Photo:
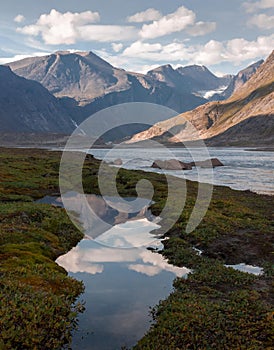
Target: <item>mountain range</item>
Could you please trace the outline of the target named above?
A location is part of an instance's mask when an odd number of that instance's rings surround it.
[[[171,65],[160,66],[144,74],[129,72],[113,66],[92,52],[74,52],[60,51],[52,54],[40,57],[32,57],[11,63],[6,66],[0,66],[0,100],[2,108],[0,116],[1,132],[30,132],[70,134],[78,124],[94,113],[107,107],[127,102],[149,102],[166,106],[179,113],[186,112],[187,117],[192,120],[203,138],[211,138],[225,131],[235,124],[242,122],[246,118],[229,118],[219,117],[224,109],[228,114],[226,101],[230,101],[228,105],[236,106],[238,97],[246,86],[265,65],[262,60],[239,72],[236,76],[228,75],[221,77],[217,77],[204,66],[195,65],[173,69]],[[137,141],[151,137],[160,137],[169,142],[176,141],[166,134],[162,137],[160,133],[156,132],[158,125],[146,131],[147,126],[139,125],[135,127],[127,128],[121,133],[108,134],[109,140],[125,136],[129,138],[138,132],[131,141]],[[176,125],[176,129],[180,130],[180,115],[173,120],[165,123],[168,132],[170,123]],[[244,104],[244,97],[239,101],[240,105]],[[212,99],[219,102],[207,103]]]
[[[75,120],[79,123],[95,112],[110,106],[127,102],[149,102],[164,105],[178,112],[189,110],[208,101],[204,98],[194,93],[194,89],[182,88],[179,85],[173,86],[160,79],[155,78],[152,72],[146,75],[138,73],[130,72],[114,67],[107,62],[91,52],[82,52],[72,53],[64,51],[60,51],[50,55],[41,57],[28,58],[8,64],[17,75],[39,82],[50,92],[56,97],[61,99],[64,107],[68,108],[73,112]],[[179,77],[183,76],[176,72]],[[222,85],[222,78],[219,84]]]
[[[130,142],[138,142],[150,139],[156,139],[161,142],[174,144],[189,141],[200,138],[207,140],[208,145],[273,145],[274,139],[274,50],[264,63],[258,63],[257,68],[253,70],[253,75],[227,99],[223,101],[215,101],[204,104],[191,111],[186,112],[175,117],[156,124],[147,130],[137,134],[131,138]],[[187,124],[187,120],[194,126],[198,133],[193,133]]]

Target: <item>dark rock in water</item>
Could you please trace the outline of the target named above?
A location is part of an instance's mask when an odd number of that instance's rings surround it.
[[[198,161],[189,163],[193,166],[198,166],[204,168],[209,168],[213,167],[224,166],[224,164],[217,158],[210,158],[212,159],[207,159],[203,161]]]
[[[169,170],[191,170],[192,168],[191,164],[182,162],[178,160],[174,159],[169,159],[171,160],[155,160],[153,163],[151,167],[154,168],[164,169]]]

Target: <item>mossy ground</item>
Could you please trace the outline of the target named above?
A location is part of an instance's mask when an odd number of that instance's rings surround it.
[[[33,200],[58,191],[58,173],[60,154],[36,150],[27,150],[1,149],[0,156],[1,165],[0,172],[0,317],[0,349],[59,349],[71,341],[71,331],[75,325],[77,314],[82,306],[74,303],[77,297],[83,290],[83,284],[67,276],[66,271],[54,262],[57,257],[72,248],[82,238],[82,234],[71,223],[66,213],[63,209],[43,204],[37,204]]]
[[[187,181],[187,199],[184,210],[176,224],[165,234],[170,238],[164,241],[163,253],[174,265],[191,267],[193,271],[187,279],[176,279],[174,293],[152,310],[154,322],[149,332],[136,345],[134,349],[272,349],[273,340],[273,232],[273,197],[256,195],[250,192],[234,191],[224,187],[215,187],[211,204],[201,224],[190,234],[185,234],[185,228],[195,203],[198,183]],[[60,153],[40,150],[1,149],[0,156],[1,165],[0,172],[0,271],[1,295],[0,322],[1,334],[0,349],[57,349],[70,340],[70,331],[76,315],[71,306],[83,288],[82,284],[66,276],[65,271],[54,263],[55,258],[68,250],[83,237],[70,222],[63,209],[36,203],[32,201],[45,195],[59,192],[58,177]],[[116,183],[119,193],[126,197],[136,195],[135,185],[141,179],[145,178],[152,182],[155,190],[153,199],[152,212],[158,216],[166,203],[167,187],[166,178],[159,174],[119,170]],[[83,168],[83,185],[87,193],[99,193],[97,178],[99,162],[89,156]],[[265,267],[265,274],[258,277],[227,268],[223,265],[241,262]],[[171,219],[174,211],[175,202],[170,204],[169,213]],[[202,257],[196,254],[193,246],[203,251]],[[177,186],[182,186],[182,179],[173,179]]]

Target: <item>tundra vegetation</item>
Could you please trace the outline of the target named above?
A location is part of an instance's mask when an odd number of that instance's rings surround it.
[[[273,302],[274,294],[273,271],[273,211],[274,197],[254,194],[248,191],[240,192],[224,187],[214,187],[213,196],[210,206],[202,222],[193,232],[186,234],[185,228],[195,203],[198,186],[195,182],[187,181],[187,201],[178,221],[165,235],[170,238],[163,241],[165,247],[161,252],[173,265],[191,267],[192,271],[187,278],[177,278],[174,282],[174,292],[165,300],[151,310],[153,322],[149,331],[136,345],[134,349],[255,349],[272,349],[274,339]],[[84,307],[76,301],[84,287],[82,283],[67,276],[66,271],[55,263],[55,259],[76,245],[83,236],[70,221],[64,209],[45,204],[39,204],[34,201],[46,195],[59,195],[58,176],[61,153],[30,149],[1,149],[0,192],[0,349],[59,349],[70,343],[72,330],[77,326],[77,315]],[[165,175],[120,169],[117,176],[117,189],[121,196],[130,197],[136,195],[135,184],[142,178],[148,179],[154,186],[154,203],[151,207],[153,214],[159,215],[166,202],[167,192],[167,181]],[[86,193],[99,194],[97,175],[100,162],[88,155],[83,168],[83,183]],[[234,270],[224,265],[243,263],[264,267],[264,274],[257,276]],[[170,205],[169,212],[170,220],[174,214],[175,202]],[[183,179],[175,178],[178,187]],[[194,247],[203,251],[200,256]]]

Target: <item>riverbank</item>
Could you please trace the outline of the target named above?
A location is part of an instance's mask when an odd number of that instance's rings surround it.
[[[164,247],[162,253],[172,264],[191,268],[194,272],[186,279],[177,279],[174,284],[175,292],[152,311],[155,322],[147,335],[136,345],[135,349],[168,349],[192,349],[233,349],[271,349],[273,338],[273,257],[273,196],[257,195],[248,191],[242,192],[219,186],[214,187],[212,202],[201,224],[189,235],[184,231],[196,199],[198,183],[187,181],[187,199],[184,210],[175,226],[165,234],[170,238],[163,241]],[[83,287],[81,283],[67,277],[65,271],[53,261],[77,243],[83,237],[70,222],[63,209],[45,205],[37,204],[33,201],[46,195],[59,194],[58,181],[59,163],[61,153],[42,150],[1,149],[0,189],[1,241],[1,301],[1,331],[3,347],[7,349],[21,348],[32,349],[57,349],[69,341],[71,328],[75,322],[76,313],[71,312],[71,306],[81,292]],[[167,182],[164,175],[120,169],[116,182],[119,194],[127,197],[136,196],[135,184],[142,178],[148,179],[154,186],[154,203],[151,208],[153,215],[159,215],[165,204],[167,192]],[[99,194],[97,175],[100,162],[89,155],[83,169],[83,185],[87,193]],[[265,274],[256,277],[224,266],[224,264],[233,264],[244,263],[264,267]],[[182,186],[183,179],[175,178],[176,186]],[[172,205],[176,206],[174,201],[169,209],[170,217],[173,215]],[[200,256],[193,247],[203,251]]]

